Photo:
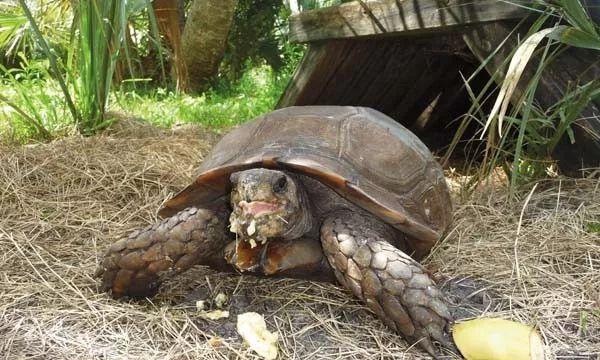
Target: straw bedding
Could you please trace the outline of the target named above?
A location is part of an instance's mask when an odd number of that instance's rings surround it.
[[[102,253],[111,242],[136,228],[153,222],[160,203],[189,182],[194,169],[219,136],[198,128],[184,128],[168,131],[139,126],[132,132],[126,127],[91,138],[72,137],[46,144],[0,148],[0,359],[88,359],[92,358],[197,359],[255,358],[235,332],[236,314],[252,310],[264,314],[270,329],[279,332],[282,359],[358,359],[408,359],[427,358],[420,350],[410,349],[400,337],[390,332],[346,291],[334,285],[283,279],[261,279],[218,273],[199,267],[167,283],[155,299],[139,302],[115,301],[98,292],[92,275]],[[598,359],[600,355],[600,237],[593,222],[600,222],[600,186],[598,180],[562,180],[542,182],[526,201],[531,188],[526,188],[519,200],[508,201],[506,190],[500,185],[484,187],[467,199],[456,195],[455,220],[451,231],[425,262],[428,267],[454,279],[470,278],[486,286],[484,292],[491,301],[483,309],[485,315],[505,317],[538,326],[546,342],[548,358],[575,359]],[[219,292],[228,295],[230,318],[216,321],[201,319],[195,307],[196,300],[213,299]]]

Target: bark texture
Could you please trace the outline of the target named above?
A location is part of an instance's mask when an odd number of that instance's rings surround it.
[[[196,0],[191,3],[182,38],[182,53],[187,69],[189,89],[193,91],[201,91],[206,88],[209,79],[217,74],[219,64],[223,57],[229,32],[232,22],[237,0]]]
[[[182,52],[181,33],[181,14],[178,0],[154,0],[152,4],[156,17],[160,34],[166,38],[168,45],[173,53],[172,64],[172,74],[176,83],[178,91],[187,91],[187,73],[185,64],[183,60]]]

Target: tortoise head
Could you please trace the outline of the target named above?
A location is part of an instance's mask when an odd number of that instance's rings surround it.
[[[236,233],[242,239],[263,243],[272,238],[296,239],[312,228],[312,218],[310,213],[308,199],[301,182],[289,173],[273,170],[258,168],[233,173],[230,178],[232,184],[231,201],[232,211],[230,217],[231,231]]]

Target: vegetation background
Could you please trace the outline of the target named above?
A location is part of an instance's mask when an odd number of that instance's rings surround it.
[[[286,20],[290,12],[281,1],[264,0],[260,1],[242,0],[233,2],[232,22],[220,30],[228,37],[222,41],[223,51],[214,55],[218,66],[206,70],[211,74],[203,82],[201,91],[182,87],[180,83],[188,83],[177,70],[185,59],[177,55],[193,35],[187,36],[181,19],[201,4],[211,2],[191,1],[154,1],[140,0],[116,2],[90,1],[37,1],[0,1],[0,136],[4,142],[23,143],[48,140],[75,133],[92,134],[110,124],[115,111],[144,119],[158,126],[169,127],[177,123],[199,123],[219,130],[250,119],[272,109],[303,53],[304,46],[288,44]],[[202,19],[194,18],[196,32],[208,32]],[[171,16],[174,8],[180,10],[175,17]],[[172,35],[175,31],[179,33],[174,43]],[[203,49],[198,48],[195,55],[202,55]]]

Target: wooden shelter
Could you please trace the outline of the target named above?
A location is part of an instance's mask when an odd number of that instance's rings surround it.
[[[290,17],[290,38],[292,42],[308,43],[308,49],[280,101],[278,107],[319,104],[368,106],[380,110],[403,124],[419,135],[431,148],[442,147],[448,144],[454,134],[453,121],[467,111],[471,103],[462,77],[469,77],[499,47],[491,61],[485,63],[487,73],[493,74],[502,67],[503,61],[527,31],[529,21],[537,15],[527,8],[507,1],[495,0],[380,0],[367,2],[360,0],[332,7],[298,13]],[[567,49],[546,71],[539,86],[536,101],[544,108],[559,100],[568,86],[600,78],[600,59],[598,52],[578,49]],[[573,173],[582,168],[600,167],[600,99],[588,107],[574,128],[576,142],[572,144],[565,136],[554,155],[563,171]],[[471,82],[474,91],[490,79],[484,71],[480,78]],[[600,8],[588,6],[590,13],[600,21]],[[517,88],[515,100],[524,89]],[[587,0],[590,4],[597,0]]]

